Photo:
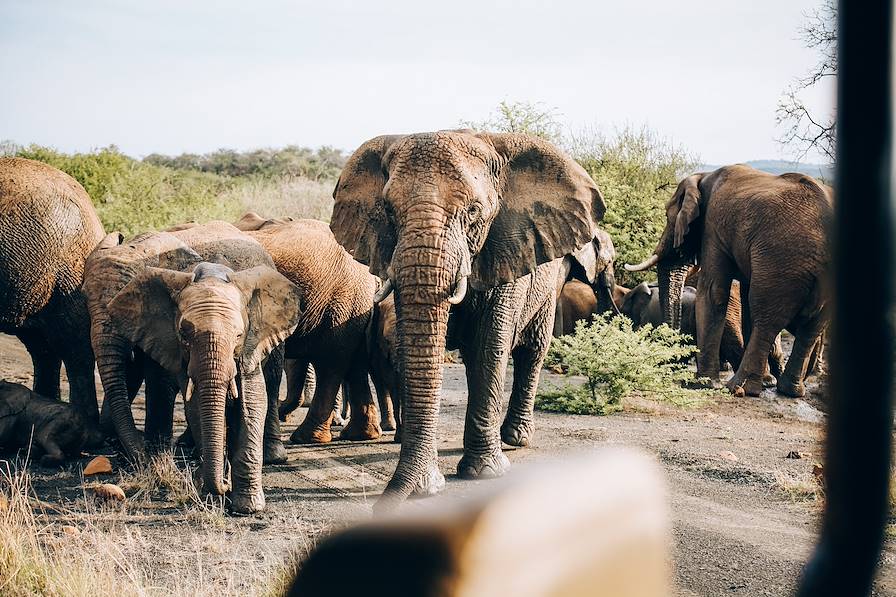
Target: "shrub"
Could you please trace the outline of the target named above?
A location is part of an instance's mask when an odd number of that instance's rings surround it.
[[[332,180],[314,179],[291,174],[263,175],[261,168],[255,168],[252,175],[236,176],[218,173],[213,170],[226,171],[224,167],[209,167],[204,170],[189,168],[191,158],[179,156],[170,167],[161,159],[136,160],[123,154],[114,146],[86,153],[65,154],[49,148],[33,145],[23,148],[8,144],[2,149],[21,157],[45,162],[71,175],[85,187],[106,230],[120,232],[129,237],[144,231],[164,229],[172,225],[189,221],[205,222],[216,219],[232,221],[247,211],[253,210],[270,217],[289,216],[328,220],[332,209]],[[332,171],[332,164],[322,166],[324,157],[336,162],[341,154],[325,148],[318,151],[319,176]],[[209,155],[216,156],[214,164],[224,163],[223,150]],[[197,165],[209,156],[195,156]],[[273,152],[281,157],[288,154]],[[252,154],[233,154],[238,157]]]
[[[696,168],[697,160],[682,149],[661,138],[646,128],[635,129],[628,127],[609,138],[593,131],[586,131],[570,139],[567,144],[570,152],[599,185],[607,203],[607,211],[603,225],[613,240],[617,253],[617,264],[638,263],[650,255],[656,246],[666,222],[665,204],[672,195],[680,179]],[[616,266],[617,283],[629,287],[655,278],[655,272],[629,272]]]
[[[592,322],[579,321],[573,334],[554,339],[546,360],[546,365],[559,367],[568,375],[580,375],[586,377],[585,385],[569,385],[539,394],[536,398],[536,407],[542,410],[575,414],[605,414],[621,409],[623,398],[636,393],[686,406],[699,404],[709,393],[703,390],[693,390],[682,387],[683,383],[694,381],[694,377],[687,365],[687,359],[697,351],[688,343],[689,337],[665,325],[655,327],[648,325],[635,330],[630,320],[623,316],[596,316]]]
[[[481,131],[524,133],[543,138],[557,144],[562,144],[563,136],[563,130],[561,125],[558,121],[556,111],[538,103],[501,101],[493,114],[483,121],[462,121],[461,126]]]

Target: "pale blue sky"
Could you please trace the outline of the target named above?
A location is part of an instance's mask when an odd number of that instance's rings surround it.
[[[338,1],[175,1],[125,2],[113,0],[0,0],[0,78],[5,84],[0,97],[0,139],[40,143],[66,150],[85,150],[114,143],[130,154],[203,152],[222,147],[241,149],[292,144],[315,146],[326,144],[350,150],[374,135],[455,127],[462,120],[484,120],[501,99],[540,102],[556,109],[568,126],[610,129],[626,124],[648,125],[713,164],[790,156],[776,141],[775,106],[783,89],[817,60],[798,40],[798,28],[819,0],[572,1]],[[822,111],[829,110],[832,98],[829,89],[810,98]]]

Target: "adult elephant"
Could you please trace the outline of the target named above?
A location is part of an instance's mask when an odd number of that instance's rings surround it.
[[[565,258],[564,272],[567,276],[559,288],[555,313],[553,335],[557,337],[574,332],[576,323],[581,320],[588,320],[595,314],[609,312],[619,314],[624,289],[615,283],[614,263],[616,254],[611,238],[605,230],[597,229],[592,241]]]
[[[91,312],[93,344],[106,396],[120,441],[131,459],[141,459],[145,453],[142,440],[134,424],[126,389],[125,365],[134,346],[146,354],[151,374],[147,375],[147,435],[148,444],[167,444],[170,440],[170,415],[177,390],[184,395],[190,427],[201,432],[203,488],[207,493],[222,495],[229,491],[225,479],[225,418],[233,423],[227,437],[233,480],[230,504],[234,513],[252,513],[265,507],[260,478],[263,453],[283,450],[275,407],[277,395],[267,390],[261,366],[265,358],[294,330],[299,316],[299,290],[275,270],[269,256],[258,243],[224,222],[215,222],[170,233],[149,233],[122,244],[117,234],[107,236],[88,259],[84,286]]]
[[[85,299],[80,290],[86,258],[105,234],[87,193],[79,183],[60,170],[39,162],[18,158],[0,158],[0,331],[17,336],[28,349],[34,368],[34,392],[49,397],[60,399],[60,367],[64,362],[70,387],[69,400],[86,420],[96,423],[98,417],[94,375],[94,357],[90,342],[90,321]]]
[[[373,403],[368,382],[367,332],[373,313],[374,299],[379,283],[366,267],[355,261],[335,239],[326,223],[311,219],[289,220],[264,220],[250,212],[237,224],[266,249],[278,270],[301,289],[306,307],[296,330],[285,343],[285,358],[292,360],[287,377],[287,398],[280,408],[281,419],[301,404],[308,364],[313,365],[316,378],[315,393],[305,419],[291,436],[292,443],[326,443],[332,440],[330,429],[339,388],[344,382],[351,409],[350,420],[340,434],[340,439],[365,440],[377,438],[382,434],[377,410]]]
[[[733,165],[707,173],[694,174],[681,181],[667,206],[667,223],[653,255],[638,266],[625,266],[631,271],[641,271],[657,265],[660,280],[659,297],[665,321],[680,327],[682,289],[687,273],[695,259],[701,270],[696,303],[698,358],[698,375],[719,380],[719,348],[724,329],[732,279],[741,282],[742,319],[750,324],[745,333],[746,349],[740,366],[727,385],[733,392],[742,387],[747,396],[761,393],[764,364],[779,332],[786,327],[796,338],[785,370],[777,380],[777,390],[788,396],[802,396],[805,392],[803,382],[810,353],[824,327],[826,306],[824,276],[830,262],[826,234],[833,215],[830,191],[806,175],[791,173],[778,176],[758,171],[746,165]]]
[[[399,136],[381,136],[364,143],[349,159],[334,190],[335,202],[331,227],[338,241],[375,274],[386,280],[384,290],[394,289],[402,408],[402,444],[399,463],[377,508],[389,508],[416,490],[431,494],[445,483],[437,465],[436,433],[449,310],[455,304],[453,339],[461,350],[466,367],[469,392],[464,438],[464,453],[457,470],[464,478],[502,475],[510,464],[501,450],[501,438],[516,444],[527,442],[531,426],[531,399],[551,333],[562,258],[590,242],[606,207],[596,185],[577,163],[546,141],[526,135],[443,131]],[[509,411],[502,426],[499,415],[506,367],[512,352],[515,364],[514,385]]]

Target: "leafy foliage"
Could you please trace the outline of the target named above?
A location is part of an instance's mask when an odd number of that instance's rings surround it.
[[[546,362],[550,366],[560,367],[566,374],[585,376],[586,384],[579,386],[567,385],[557,390],[541,393],[536,398],[536,409],[577,414],[606,414],[620,409],[624,398],[636,393],[686,406],[698,404],[707,396],[707,391],[684,388],[681,384],[694,381],[694,376],[687,365],[687,359],[697,351],[688,343],[691,338],[665,325],[657,327],[647,325],[636,330],[629,319],[623,316],[596,316],[592,322],[578,321],[574,334],[560,337],[553,340]]]
[[[3,149],[11,154],[47,163],[69,174],[83,185],[90,196],[106,231],[118,231],[128,236],[149,230],[157,230],[188,221],[234,220],[247,210],[254,210],[269,217],[286,216],[328,219],[332,208],[332,181],[288,174],[288,167],[283,166],[279,171],[268,163],[268,173],[259,165],[252,174],[234,175],[225,173],[226,168],[217,166],[204,169],[189,169],[182,160],[170,167],[160,159],[135,160],[113,146],[86,153],[67,154],[48,148],[35,145],[14,148],[6,144]]]
[[[483,121],[462,121],[461,126],[477,130],[486,131],[524,133],[539,137],[558,144],[562,144],[563,134],[562,127],[558,121],[556,111],[538,103],[501,101],[496,110],[490,117]]]
[[[696,168],[697,160],[682,149],[659,137],[648,129],[626,127],[610,138],[593,131],[586,131],[571,138],[567,144],[568,150],[597,183],[607,201],[607,210],[603,225],[613,240],[617,253],[617,263],[638,263],[650,255],[659,239],[666,222],[665,204],[672,195],[680,179]],[[652,272],[629,272],[620,267],[616,267],[617,283],[631,287],[656,275]]]

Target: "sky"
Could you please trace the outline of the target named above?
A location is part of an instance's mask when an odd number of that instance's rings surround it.
[[[793,157],[794,152],[776,141],[783,131],[775,123],[775,107],[785,87],[812,67],[819,57],[799,40],[799,28],[821,0],[688,0],[678,1],[558,0],[346,1],[231,1],[0,0],[0,79],[6,83],[0,97],[0,139],[47,145],[66,151],[83,151],[114,144],[130,155],[200,153],[224,147],[241,150],[295,144],[313,147],[328,145],[350,151],[374,135],[456,128],[461,122],[486,120],[501,100],[542,103],[572,131],[593,128],[609,133],[627,125],[644,126],[712,164]],[[806,101],[822,114],[832,110],[833,89],[811,93]],[[823,161],[815,153],[803,161]]]

